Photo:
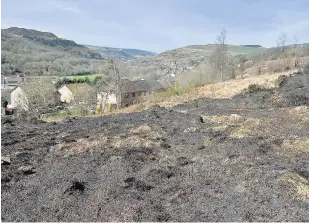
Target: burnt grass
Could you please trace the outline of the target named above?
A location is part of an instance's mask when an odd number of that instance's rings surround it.
[[[234,106],[238,99],[218,100],[213,104],[192,112],[190,107],[185,105],[172,109],[154,107],[149,110],[136,113],[93,118],[71,118],[55,123],[2,123],[2,157],[10,157],[10,162],[2,164],[1,187],[1,209],[2,221],[222,221],[307,221],[309,217],[309,199],[301,201],[284,197],[285,191],[278,188],[277,181],[286,172],[298,173],[307,180],[309,173],[309,154],[305,152],[295,153],[286,153],[280,150],[283,140],[290,136],[309,137],[309,123],[297,123],[284,119],[285,126],[280,124],[272,137],[256,136],[237,138],[229,137],[232,126],[221,131],[214,130],[218,123],[201,121],[200,114],[211,115],[222,113],[221,115],[238,114],[249,117],[273,119],[281,115],[278,109],[266,109],[236,110]],[[135,137],[134,140],[148,140],[153,143],[141,146],[138,142],[117,145],[112,142],[117,135],[120,141]],[[89,149],[83,149],[82,142],[99,142]],[[137,132],[131,131],[143,125],[150,127],[151,131],[142,130]],[[74,151],[73,146],[81,145],[82,149]],[[21,171],[20,167],[27,167],[30,171]],[[184,113],[176,110],[186,110],[190,112]]]

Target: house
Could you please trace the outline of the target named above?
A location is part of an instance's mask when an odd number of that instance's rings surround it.
[[[119,103],[120,107],[126,107],[135,104],[139,103],[146,100],[150,97],[154,95],[156,92],[165,91],[165,88],[157,81],[148,81],[141,79],[143,80],[128,81],[130,80],[122,80],[121,87],[120,85],[121,91],[121,97],[117,97],[115,93],[111,93],[108,96],[106,92],[101,92],[101,93],[97,95],[98,103],[98,105],[102,107],[102,104],[106,104],[105,103],[109,105],[116,106],[118,98],[121,98],[121,102]]]
[[[89,102],[90,98],[93,91],[93,90],[90,85],[89,85],[85,83],[77,83],[73,84],[66,84],[59,88],[58,91],[60,94],[60,100],[61,102],[70,103],[74,102],[80,104],[90,103]]]
[[[2,89],[1,92],[1,97],[2,107],[5,107],[2,105],[6,104],[8,108],[20,108],[24,110],[28,110],[28,100],[25,93],[24,92],[21,87],[16,87],[12,89]]]
[[[1,89],[14,89],[14,88],[19,86],[25,82],[25,77],[22,75],[16,75],[18,76],[8,77],[2,77],[1,80]]]
[[[150,97],[154,95],[156,92],[165,91],[165,88],[157,81],[148,81],[141,79],[143,80],[140,80],[125,82],[122,87],[121,107],[126,107],[130,105],[136,104],[146,100]]]
[[[97,104],[102,112],[103,112],[110,109],[112,107],[117,107],[117,99],[116,94],[109,94],[105,92],[101,92],[97,94]],[[108,106],[105,106],[106,105]]]

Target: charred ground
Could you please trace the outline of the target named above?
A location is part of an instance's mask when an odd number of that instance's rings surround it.
[[[17,123],[7,121],[2,127],[1,141],[2,145],[2,198],[2,221],[307,221],[309,217],[309,112],[307,106],[289,107],[285,106],[261,108],[253,107],[248,102],[244,108],[241,98],[224,100],[203,101],[203,106],[193,110],[194,104],[187,103],[174,109],[167,109],[157,106],[143,112],[95,118],[71,118],[61,122],[47,123]]]

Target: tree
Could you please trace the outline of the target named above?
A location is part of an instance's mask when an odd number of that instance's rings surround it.
[[[220,34],[217,38],[216,45],[217,43],[215,50],[214,50],[212,59],[215,65],[216,70],[220,73],[220,78],[222,82],[225,75],[228,63],[227,46],[226,42],[227,40],[226,31],[224,28],[220,33]]]
[[[57,99],[55,94],[56,90],[53,84],[52,83],[32,82],[28,82],[28,83],[22,86],[21,88],[24,93],[20,95],[19,100],[20,100],[19,104],[23,105],[23,108],[32,114],[32,115],[39,116],[40,112],[48,107],[49,105],[57,103]]]
[[[277,42],[277,47],[280,51],[280,56],[283,56],[284,54],[284,48],[286,47],[287,41],[287,37],[286,33],[283,33],[278,37]]]
[[[128,72],[125,67],[121,66],[119,63],[112,59],[111,58],[108,62],[108,67],[107,65],[106,69],[104,73],[107,74],[101,79],[96,80],[96,83],[97,82],[95,86],[97,93],[101,96],[100,111],[101,113],[105,111],[108,97],[112,95],[116,95],[116,105],[118,110],[121,107],[123,78]]]
[[[298,40],[296,36],[292,37],[294,38],[294,48],[295,62],[295,66],[294,64],[295,68],[299,68],[298,55],[298,51],[297,53],[298,47],[297,43],[298,45]]]

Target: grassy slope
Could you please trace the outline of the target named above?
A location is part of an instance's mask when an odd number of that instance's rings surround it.
[[[241,92],[242,90],[246,88],[251,84],[255,84],[262,85],[266,87],[274,87],[276,81],[280,75],[287,75],[287,72],[281,72],[283,73],[270,74],[266,74],[258,76],[252,76],[242,79],[235,79],[213,84],[206,85],[198,88],[191,89],[179,96],[174,95],[167,97],[156,97],[151,101],[136,105],[131,106],[123,109],[118,112],[123,113],[127,113],[147,109],[154,105],[157,105],[169,108],[180,104],[200,98],[208,98],[219,99],[230,98]]]

